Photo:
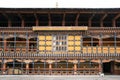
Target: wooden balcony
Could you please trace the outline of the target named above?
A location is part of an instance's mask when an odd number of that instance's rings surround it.
[[[30,52],[24,51],[26,52],[13,52],[15,51],[9,52],[10,51],[7,52],[3,53],[5,52],[0,52],[0,58],[11,58],[24,59],[28,59],[32,58],[39,59],[47,59],[45,58],[50,59],[56,59],[54,58],[61,59],[120,59],[120,54],[118,53],[110,54],[112,53],[107,54],[103,53],[94,54],[90,54],[84,53],[85,54],[80,53],[72,54],[67,53],[65,54],[57,54],[53,53],[49,54],[45,53],[46,54],[39,54],[39,51],[38,53],[34,51]]]
[[[1,51],[3,50],[4,52],[11,51],[9,52],[16,51],[23,51],[21,52],[28,51],[35,51],[39,50],[39,53],[42,53],[40,54],[45,53],[53,53],[57,54],[61,53],[66,54],[67,53],[71,54],[80,53],[88,53],[92,54],[95,53],[93,54],[102,53],[120,53],[120,47],[108,46],[87,46],[83,47],[85,46],[81,47],[80,46],[80,50],[75,50],[61,51],[54,51],[54,52],[50,50],[43,51],[45,50],[42,51],[38,49],[35,48],[37,47],[32,47],[31,49],[29,48],[28,50],[28,48],[24,46],[25,47],[8,47],[4,49],[5,48],[0,48],[0,52]],[[77,47],[78,49],[78,46]]]
[[[33,29],[32,27],[0,27],[0,32],[23,32],[28,31],[29,32],[33,32],[32,28]],[[88,27],[87,30],[89,31],[98,32],[96,31],[101,32],[106,31],[106,30],[110,32],[113,31],[111,32],[116,32],[120,31],[120,27]],[[65,28],[70,27],[72,26],[64,26]],[[78,28],[82,26],[77,26]],[[47,26],[50,27],[54,27],[52,26]],[[38,27],[42,27],[44,26],[40,26]],[[37,29],[35,28],[34,26],[35,30]],[[74,25],[73,27],[75,27]]]

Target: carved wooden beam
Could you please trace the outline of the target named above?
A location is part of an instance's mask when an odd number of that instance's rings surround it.
[[[100,26],[103,27],[104,25],[103,24],[103,20],[106,18],[108,14],[104,14],[100,20]]]
[[[78,13],[76,17],[75,24],[75,26],[78,26],[78,21],[80,14]]]
[[[113,18],[112,22],[112,26],[115,27],[116,27],[116,21],[120,16],[120,14],[118,14]]]
[[[91,22],[95,14],[92,14],[88,21],[88,26],[91,27],[91,23],[93,22]]]
[[[82,26],[78,27],[69,27],[71,26],[61,27],[57,26],[53,27],[45,26],[46,27],[42,26],[40,27],[38,26],[33,26],[33,29],[31,30],[36,31],[84,31],[88,30],[88,27],[86,26],[80,27]]]
[[[63,15],[62,26],[65,26],[65,15],[67,14],[63,13]]]

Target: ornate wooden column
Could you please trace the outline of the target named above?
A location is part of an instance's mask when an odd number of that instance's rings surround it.
[[[28,74],[29,70],[29,62],[27,62],[26,65],[26,74]]]
[[[101,59],[99,62],[99,72],[102,73],[103,73],[103,64]]]
[[[25,73],[28,74],[29,74],[29,63],[33,61],[31,60],[24,60],[22,61],[26,63],[26,68],[25,71],[26,69]]]
[[[49,63],[49,70],[53,69],[52,68],[52,63]]]
[[[50,76],[52,72],[52,65],[53,61],[49,60],[48,59],[49,68],[49,72]]]
[[[5,73],[6,69],[6,60],[4,59],[2,59],[2,74],[7,74]]]
[[[6,69],[6,62],[4,62],[2,67],[3,71],[2,70],[3,74],[7,74],[5,73]]]
[[[77,70],[77,66],[75,62],[74,64],[74,72],[78,71]]]
[[[52,63],[49,63],[49,73],[51,76],[52,70]]]
[[[6,63],[3,64],[3,69],[6,69]]]
[[[78,74],[77,73],[77,65],[78,61],[76,59],[74,62],[73,60],[74,68],[74,75]]]
[[[29,63],[26,63],[26,69],[29,69]]]

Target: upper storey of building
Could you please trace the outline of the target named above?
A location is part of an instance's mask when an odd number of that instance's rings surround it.
[[[100,8],[96,9],[88,8],[56,8],[0,8],[0,27],[24,27],[41,26],[80,26],[97,27],[120,27],[120,8],[103,8],[105,9]]]

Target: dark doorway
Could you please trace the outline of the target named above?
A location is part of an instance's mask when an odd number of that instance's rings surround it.
[[[103,73],[107,74],[111,74],[111,62],[106,62],[108,63],[103,63]]]

